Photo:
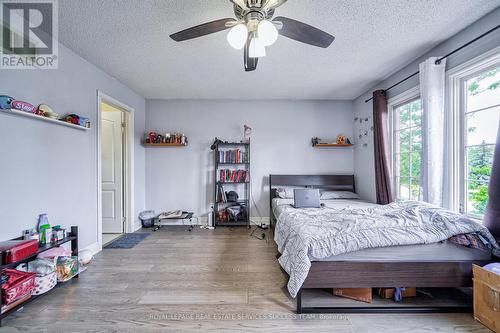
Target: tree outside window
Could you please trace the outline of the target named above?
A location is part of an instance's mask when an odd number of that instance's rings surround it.
[[[416,99],[399,106],[393,110],[393,127],[394,149],[393,153],[394,173],[397,195],[398,199],[419,200],[421,190],[420,183],[420,169],[422,146],[422,130],[421,126],[422,108],[420,99]]]
[[[498,127],[500,120],[500,67],[482,73],[466,82],[467,96],[464,122],[465,124],[465,143],[464,152],[465,168],[464,173],[465,177],[464,182],[465,193],[464,212],[468,214],[480,217],[484,214],[488,200],[488,185],[492,168],[493,155],[495,146]]]

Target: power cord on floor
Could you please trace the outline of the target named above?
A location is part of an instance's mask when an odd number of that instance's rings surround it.
[[[262,224],[262,216],[258,207],[254,199],[254,197],[251,192],[250,194],[250,198],[257,212],[259,218],[261,222],[260,225],[256,224],[255,227],[250,234],[250,236],[259,240],[266,240],[266,243],[269,244],[269,237],[266,237],[266,233],[264,232],[259,236],[254,234],[257,230],[261,230],[263,231],[268,230],[268,226]]]

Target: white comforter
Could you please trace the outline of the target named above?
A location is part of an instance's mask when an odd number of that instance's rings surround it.
[[[428,244],[445,240],[452,236],[459,234],[477,232],[484,240],[489,242],[496,253],[500,253],[498,246],[493,237],[485,227],[471,219],[435,206],[420,202],[408,201],[398,202],[383,206],[375,205],[369,206],[365,203],[352,204],[342,207],[335,204],[326,205],[322,208],[296,209],[282,201],[273,208],[277,221],[275,229],[275,240],[281,255],[278,262],[289,275],[288,289],[292,297],[295,297],[308,274],[311,264],[310,260],[327,258],[331,256],[368,248],[403,245]]]

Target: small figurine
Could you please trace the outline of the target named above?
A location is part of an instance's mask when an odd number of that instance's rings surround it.
[[[250,136],[252,132],[252,128],[249,126],[245,124],[244,126],[243,137],[243,143],[248,143],[250,140]]]

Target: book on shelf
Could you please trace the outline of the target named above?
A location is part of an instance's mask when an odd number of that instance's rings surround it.
[[[227,197],[223,186],[219,186],[219,197],[218,202],[226,203],[227,201]]]
[[[242,170],[240,169],[238,170],[222,169],[220,170],[219,171],[219,181],[222,182],[233,182],[237,183],[248,182],[249,180],[249,172],[246,170]]]
[[[240,149],[237,149],[233,150],[222,150],[217,153],[219,153],[218,160],[219,163],[248,163],[248,152],[244,151]]]

